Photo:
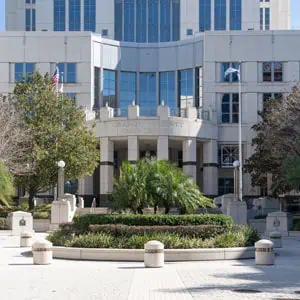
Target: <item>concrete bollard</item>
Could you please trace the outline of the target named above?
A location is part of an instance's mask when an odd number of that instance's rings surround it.
[[[164,266],[164,244],[158,241],[148,241],[144,246],[145,251],[144,254],[144,261],[145,267],[150,268],[160,268]]]
[[[31,247],[32,245],[33,233],[29,231],[24,231],[26,232],[22,232],[20,236],[20,247]]]
[[[282,234],[280,232],[276,231],[270,233],[270,239],[273,243],[274,244],[274,248],[282,248]]]
[[[272,241],[266,240],[261,240],[255,243],[256,252],[255,255],[255,259],[256,265],[274,265],[275,263],[275,257],[274,248],[273,250],[274,245]]]
[[[43,241],[39,241],[33,244],[32,248],[33,256],[33,263],[39,265],[47,265],[52,263],[53,251],[53,246],[51,242],[45,240]]]
[[[81,197],[79,197],[78,200],[79,204],[78,202],[78,208],[84,208],[84,199]]]

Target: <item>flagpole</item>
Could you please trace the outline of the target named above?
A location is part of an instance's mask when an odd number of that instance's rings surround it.
[[[239,74],[239,160],[240,164],[239,175],[239,195],[240,201],[243,201],[243,165],[242,146],[242,78],[241,74],[242,68],[241,69],[242,63],[242,61],[240,61]]]

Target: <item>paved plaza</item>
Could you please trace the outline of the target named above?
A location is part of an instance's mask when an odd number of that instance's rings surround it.
[[[86,261],[54,260],[52,265],[46,266],[33,265],[30,249],[18,248],[19,241],[18,237],[12,237],[6,232],[0,232],[0,266],[1,300],[47,300],[51,299],[60,300],[101,300],[159,300],[228,299],[232,300],[239,299],[300,299],[300,294],[294,293],[300,290],[300,238],[289,238],[284,240],[284,248],[278,251],[275,266],[267,267],[256,267],[253,260],[174,263],[167,263],[163,269],[145,269],[142,263],[122,262],[98,262]],[[251,294],[234,292],[237,289],[248,289],[260,291],[260,293]],[[43,234],[37,234],[35,238],[41,238]]]

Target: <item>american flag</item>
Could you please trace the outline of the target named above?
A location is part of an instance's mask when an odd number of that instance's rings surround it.
[[[60,78],[59,73],[59,69],[57,66],[56,69],[52,77],[52,81],[54,85],[58,85],[59,81],[59,76]]]

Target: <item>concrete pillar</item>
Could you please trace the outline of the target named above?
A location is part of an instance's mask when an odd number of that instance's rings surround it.
[[[139,159],[139,146],[138,137],[136,136],[128,136],[128,161],[135,164]]]
[[[218,195],[218,148],[217,141],[215,140],[211,140],[209,141],[204,143],[203,146],[203,191],[205,195],[210,195],[214,196]]]
[[[107,195],[112,193],[113,187],[113,169],[114,149],[114,145],[112,141],[108,138],[101,138],[100,141],[100,194],[103,195]]]
[[[164,160],[168,161],[169,159],[169,147],[168,136],[160,136],[158,137],[157,146],[157,160]]]
[[[196,168],[197,164],[196,159],[196,138],[189,138],[183,141],[183,168],[184,172],[193,178],[194,182],[196,182]]]

